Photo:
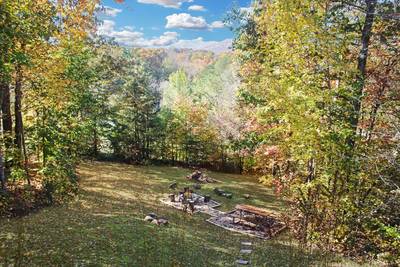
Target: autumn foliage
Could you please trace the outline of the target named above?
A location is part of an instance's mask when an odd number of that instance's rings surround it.
[[[281,1],[256,1],[253,15],[244,15],[239,12],[232,12],[232,24],[237,33],[234,47],[240,60],[242,81],[240,93],[243,119],[248,122],[243,132],[242,143],[247,168],[260,174],[262,182],[275,188],[278,195],[285,197],[292,203],[292,226],[299,239],[306,243],[316,243],[330,250],[340,251],[350,255],[380,257],[394,263],[399,260],[400,216],[398,207],[400,203],[399,158],[400,139],[399,94],[399,20],[392,16],[397,10],[394,1],[312,1],[287,0]]]

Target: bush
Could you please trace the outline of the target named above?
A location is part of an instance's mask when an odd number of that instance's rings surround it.
[[[12,168],[9,179],[13,181],[17,181],[26,180],[27,178],[27,174],[25,170],[19,167],[14,167],[16,168]]]
[[[44,168],[39,172],[43,177],[43,193],[47,200],[50,204],[54,202],[61,202],[75,195],[78,191],[78,186],[77,177],[75,173],[75,161],[69,159],[65,159],[61,160],[54,158],[50,158],[47,162]]]

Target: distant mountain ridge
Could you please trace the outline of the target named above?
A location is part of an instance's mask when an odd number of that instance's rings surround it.
[[[140,54],[147,53],[151,53],[158,58],[154,60],[162,61],[157,63],[161,68],[161,66],[165,69],[168,74],[172,73],[180,69],[184,70],[189,77],[192,78],[202,71],[208,66],[214,64],[218,59],[227,55],[233,55],[233,52],[226,52],[217,54],[211,51],[201,50],[186,49],[170,48],[136,48],[133,50],[139,51]]]

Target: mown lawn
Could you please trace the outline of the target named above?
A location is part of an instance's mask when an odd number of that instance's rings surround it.
[[[12,265],[17,266],[203,266],[235,266],[235,260],[239,258],[240,242],[245,240],[254,242],[254,250],[250,258],[252,266],[356,266],[356,264],[339,257],[323,255],[317,251],[303,250],[292,240],[287,232],[273,240],[263,241],[224,230],[205,222],[209,215],[199,214],[192,216],[166,206],[159,202],[160,195],[170,192],[168,185],[173,181],[177,181],[180,187],[192,184],[184,178],[191,170],[171,167],[141,167],[115,163],[93,162],[82,163],[79,169],[81,192],[75,200],[65,205],[47,208],[23,218],[7,219],[0,219],[0,266]],[[254,177],[209,172],[211,176],[222,183],[205,185],[199,192],[211,194],[213,198],[222,203],[221,210],[230,210],[238,203],[250,204],[276,211],[286,212],[284,203],[276,199],[271,191],[259,185]],[[143,221],[144,216],[150,212],[154,212],[169,219],[170,224],[167,228],[152,225]],[[210,191],[217,186],[233,193],[233,199],[218,197]],[[252,196],[248,201],[241,196],[246,193]]]

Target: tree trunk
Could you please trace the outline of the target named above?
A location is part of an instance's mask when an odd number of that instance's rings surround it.
[[[1,142],[0,147],[0,176],[1,188],[3,191],[6,187],[6,182],[4,168],[4,156],[3,149],[3,145]],[[0,88],[0,106],[2,102],[3,92],[2,88]],[[0,137],[2,141],[3,139],[3,130],[1,126],[1,133]]]
[[[0,174],[1,188],[3,191],[6,187],[6,182],[4,168],[4,158],[2,148],[0,151]]]
[[[28,169],[28,161],[26,153],[26,149],[24,137],[23,119],[22,114],[22,100],[23,96],[22,89],[22,83],[23,77],[22,66],[17,62],[16,69],[15,94],[15,102],[14,106],[15,110],[15,144],[17,148],[19,157],[18,164],[23,167],[25,171],[27,176],[27,181],[30,185],[30,181]]]
[[[47,148],[46,139],[45,135],[47,135],[47,129],[45,133],[46,134],[42,134],[41,142],[42,154],[42,165],[43,167],[46,166],[47,160]],[[43,107],[42,112],[42,129],[46,129],[47,115],[46,111]]]
[[[361,49],[359,53],[358,60],[358,70],[359,72],[357,90],[354,100],[354,116],[352,116],[351,123],[356,134],[359,121],[361,114],[361,106],[364,89],[365,85],[367,60],[368,58],[368,53],[372,31],[375,15],[375,11],[377,0],[366,0],[366,6],[367,4],[365,21],[363,26],[361,38]],[[353,145],[354,145],[354,140],[352,141]]]
[[[11,111],[10,92],[10,88],[8,82],[0,81],[0,87],[2,98],[1,104],[2,114],[2,119],[3,133],[2,131],[4,144],[3,157],[3,163],[2,168],[4,172],[4,183],[6,183],[8,176],[10,172],[10,164],[6,160],[6,153],[11,152],[12,144],[12,118]]]
[[[15,144],[18,150],[19,156],[21,160],[23,152],[22,154],[23,144],[22,143],[23,131],[22,106],[22,69],[20,64],[17,64],[16,69],[15,93]]]
[[[98,156],[98,147],[99,141],[97,129],[97,123],[95,122],[93,133],[93,155],[96,159]]]
[[[6,186],[6,183],[4,169],[4,159],[3,146],[3,142],[0,145],[0,175],[1,189],[4,190]],[[3,89],[0,85],[0,105],[1,107],[3,96]],[[1,129],[0,127],[1,133],[0,137],[2,141],[3,141],[3,135],[2,122],[1,124]]]
[[[9,141],[12,135],[12,117],[11,113],[10,92],[10,88],[8,84],[9,83],[6,83],[2,82],[0,86],[1,86],[2,94],[2,113],[3,133],[5,137],[5,142],[6,148],[10,148],[11,147],[11,143]]]

